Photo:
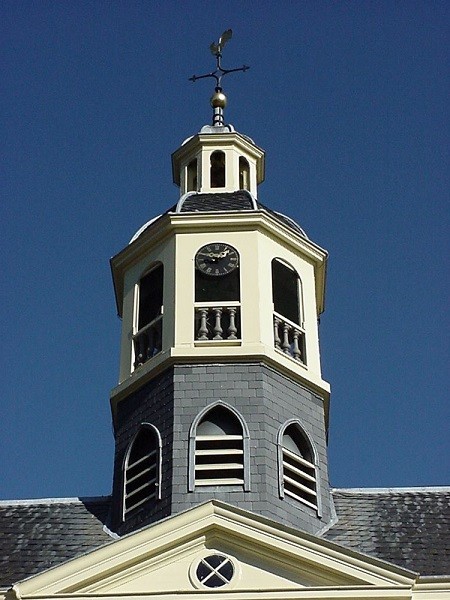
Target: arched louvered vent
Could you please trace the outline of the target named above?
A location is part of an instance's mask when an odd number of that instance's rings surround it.
[[[123,516],[124,520],[127,515],[147,502],[154,502],[161,498],[161,439],[158,430],[152,425],[144,423],[132,441],[127,451],[124,468],[124,483]]]
[[[248,449],[248,435],[244,430],[241,421],[233,412],[223,405],[217,405],[207,412],[193,429],[191,437],[191,458],[192,463],[191,491],[198,486],[242,485],[248,490],[248,480],[246,464]]]
[[[298,424],[292,423],[285,429],[281,438],[280,457],[281,466],[280,473],[280,496],[283,497],[286,495],[315,509],[318,510],[317,478],[315,460],[312,448],[308,439]]]

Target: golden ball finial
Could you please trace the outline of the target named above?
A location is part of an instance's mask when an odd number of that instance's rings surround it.
[[[224,109],[225,108],[227,103],[227,99],[224,93],[220,91],[216,91],[211,98],[210,102],[212,107],[215,108],[220,108]]]

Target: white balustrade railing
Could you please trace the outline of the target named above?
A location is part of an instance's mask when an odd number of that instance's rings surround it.
[[[240,339],[240,306],[237,304],[230,305],[226,304],[220,305],[197,305],[195,308],[195,339],[200,341],[209,340],[218,341],[229,340],[231,341]]]
[[[163,315],[159,315],[133,335],[134,352],[135,356],[134,366],[135,368],[141,365],[161,351],[162,347],[162,321]]]
[[[305,355],[305,335],[304,331],[299,325],[295,324],[274,311],[273,316],[274,338],[274,344],[275,348],[290,356],[292,358],[302,363],[306,364]]]

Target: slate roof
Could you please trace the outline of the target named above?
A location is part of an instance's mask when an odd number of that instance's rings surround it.
[[[450,487],[439,488],[384,489],[380,490],[362,489],[334,489],[333,494],[338,520],[322,537],[348,548],[381,559],[426,576],[441,575],[450,575]],[[16,582],[112,541],[111,536],[102,529],[107,518],[110,502],[109,497],[86,499],[64,499],[9,501],[0,501],[0,588],[6,589]]]
[[[186,195],[184,201],[180,202],[179,212],[195,212],[241,210],[254,210],[255,206],[255,202],[249,192],[242,190],[234,192],[220,193],[196,193]]]
[[[338,521],[323,537],[346,547],[387,561],[427,576],[450,575],[450,487],[436,488],[431,487],[406,489],[398,488],[373,490],[369,489],[334,489],[333,494]]]
[[[8,588],[14,583],[31,576],[111,541],[111,537],[102,529],[109,510],[110,497],[88,499],[66,499],[7,501],[0,502],[0,588]]]
[[[304,237],[307,237],[303,229],[292,219],[267,207],[255,199],[249,191],[242,190],[232,192],[214,193],[197,193],[187,194],[185,197],[180,199],[177,212],[202,212],[225,211],[237,211],[260,210],[267,212],[279,222],[300,234]],[[169,212],[174,211],[171,208]]]
[[[263,204],[258,201],[247,190],[239,190],[234,192],[212,193],[189,193],[182,197],[178,203],[167,210],[164,214],[173,213],[212,212],[239,211],[244,211],[261,210],[271,215],[275,220],[293,230],[298,234],[308,239],[308,237],[304,230],[291,218],[283,214],[268,208]],[[129,243],[134,242],[145,230],[163,215],[160,215],[151,219],[146,223],[134,234]]]

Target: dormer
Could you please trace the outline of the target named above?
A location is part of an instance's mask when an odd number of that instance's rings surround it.
[[[232,192],[239,190],[246,190],[256,197],[258,184],[264,181],[264,163],[265,153],[250,138],[235,131],[232,126],[204,126],[199,133],[188,139],[172,154],[173,182],[180,187],[180,197],[189,192],[213,193]]]

